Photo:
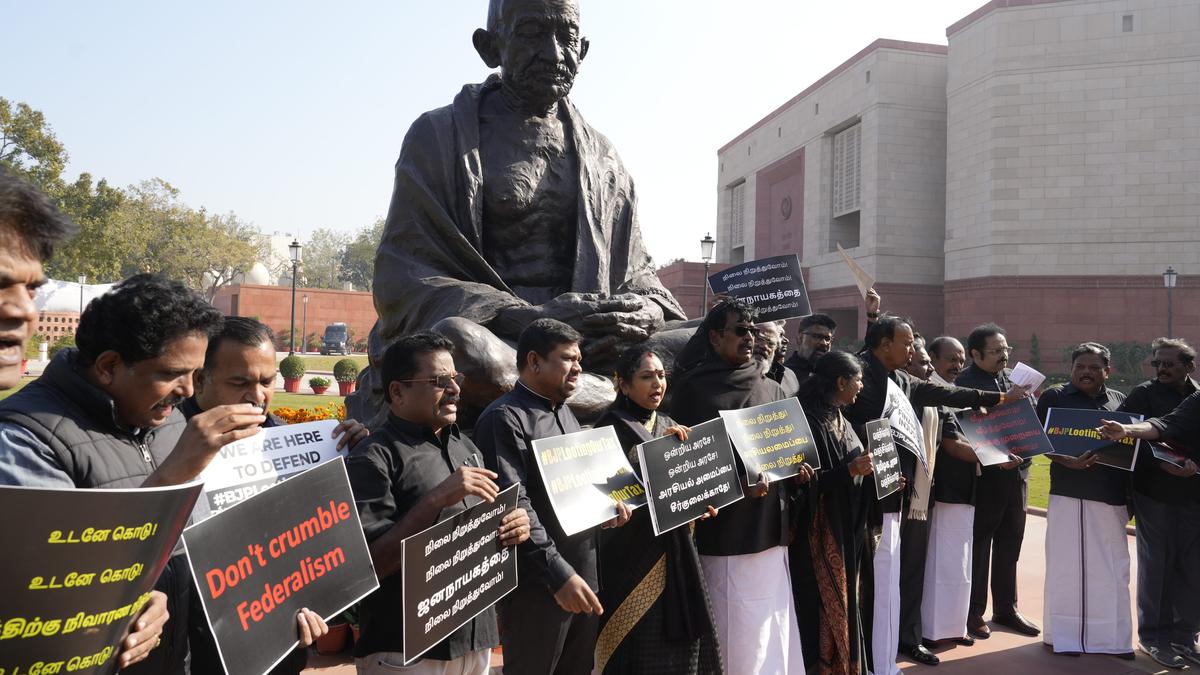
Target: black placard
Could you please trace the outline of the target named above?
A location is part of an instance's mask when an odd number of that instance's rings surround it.
[[[761,259],[728,268],[709,277],[708,282],[714,293],[728,295],[746,300],[759,310],[757,320],[763,322],[802,317],[812,313],[803,278],[799,257],[793,254]]]
[[[1098,463],[1129,471],[1133,471],[1141,441],[1130,437],[1116,442],[1105,440],[1097,430],[1105,420],[1113,420],[1127,425],[1142,421],[1142,415],[1125,412],[1062,408],[1048,408],[1044,430],[1054,449],[1050,454],[1077,458],[1088,452],[1096,453]]]
[[[899,457],[889,421],[885,419],[868,421],[866,426],[868,449],[871,459],[877,499],[882,499],[899,490],[901,486],[901,470]]]
[[[987,466],[1008,462],[1010,453],[1024,459],[1052,452],[1053,448],[1033,407],[1028,400],[1022,398],[989,408],[986,414],[982,411],[966,411],[955,413],[961,427],[971,443],[982,465]]]
[[[1172,439],[1167,439],[1148,443],[1153,456],[1159,460],[1181,468],[1185,467],[1186,461],[1190,459],[1196,463],[1196,453],[1189,448]]]
[[[230,675],[259,675],[270,670],[298,644],[295,612],[305,607],[328,620],[379,587],[342,458],[338,457],[240,502],[183,532],[195,582],[226,673]]]
[[[691,428],[687,441],[681,441],[672,434],[640,444],[637,448],[643,481],[649,498],[648,505],[655,534],[659,535],[697,519],[706,513],[708,506],[720,508],[744,498],[737,474],[736,460],[723,420],[715,419]]]
[[[616,501],[621,501],[632,509],[646,504],[645,490],[633,471],[612,426],[594,429],[533,441],[533,451],[555,515],[567,535],[572,535],[611,519],[617,515]]]
[[[500,545],[498,533],[502,518],[517,507],[518,486],[513,485],[500,493],[493,503],[482,502],[403,540],[402,555],[403,654],[407,666],[517,587],[517,557],[513,548]]]
[[[8,552],[0,580],[0,673],[115,673],[120,643],[132,621],[141,611],[164,568],[202,489],[199,483],[165,488],[126,490],[47,489],[0,486],[0,539]]]
[[[746,470],[746,483],[754,486],[762,473],[771,481],[798,475],[800,463],[808,463],[814,470],[820,468],[820,462],[806,417],[796,398],[790,398],[741,410],[719,411],[730,438]]]

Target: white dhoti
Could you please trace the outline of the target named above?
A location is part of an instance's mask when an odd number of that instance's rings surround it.
[[[874,675],[900,675],[901,671],[896,663],[899,646],[900,585],[900,513],[883,513],[882,532],[881,540],[873,558],[874,590],[871,641],[873,667],[871,671]]]
[[[931,512],[929,545],[927,553],[921,610],[923,639],[940,640],[965,637],[971,590],[974,506],[967,504],[954,504],[938,502]]]
[[[805,670],[798,626],[791,586],[787,547],[775,546],[759,553],[733,556],[700,556],[714,615],[716,633],[720,642],[726,673],[774,675],[804,674]]]
[[[1132,652],[1132,632],[1128,543],[1125,528],[1129,515],[1125,507],[1050,494],[1047,518],[1044,628],[1043,641],[1057,652],[1123,653]]]

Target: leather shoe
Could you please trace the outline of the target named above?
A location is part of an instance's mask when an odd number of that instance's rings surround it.
[[[940,658],[922,645],[918,645],[913,647],[902,647],[900,651],[901,655],[904,656],[924,665],[933,666],[940,664]]]
[[[960,646],[969,647],[974,646],[976,642],[975,638],[968,635],[968,636],[953,638],[949,640],[954,644]]]
[[[990,628],[984,620],[980,617],[968,618],[967,625],[967,630],[970,636],[980,640],[987,639],[991,636]]]
[[[1035,637],[1041,634],[1041,630],[1037,626],[1022,616],[1018,612],[1011,615],[1001,616],[993,616],[992,620],[993,622],[1011,629],[1021,634],[1031,637]]]

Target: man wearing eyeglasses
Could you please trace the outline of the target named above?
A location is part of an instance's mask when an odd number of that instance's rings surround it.
[[[1200,539],[1200,480],[1195,460],[1190,460],[1182,467],[1157,460],[1144,444],[1138,458],[1133,478],[1133,496],[1137,522],[1137,602],[1139,647],[1161,665],[1176,669],[1187,665],[1200,666],[1200,656],[1194,647],[1200,628]],[[1199,388],[1193,377],[1196,352],[1185,340],[1159,337],[1152,344],[1151,366],[1156,370],[1156,378],[1134,387],[1119,410],[1141,414],[1147,419],[1166,416]]]
[[[357,672],[374,675],[401,671],[423,675],[484,675],[490,671],[490,651],[500,643],[495,611],[490,608],[463,625],[411,667],[404,667],[401,540],[484,501],[493,502],[500,491],[495,473],[483,467],[479,450],[456,426],[461,377],[455,370],[452,342],[438,334],[423,332],[401,338],[384,353],[381,375],[389,410],[388,421],[351,452],[346,465],[359,513],[381,587],[362,601],[360,616],[361,637],[353,647]],[[499,533],[501,543],[510,547],[528,539],[531,521],[522,507],[504,515]]]
[[[757,324],[758,334],[755,340],[753,355],[754,360],[766,377],[778,383],[784,391],[785,396],[794,396],[799,388],[799,383],[794,373],[783,365],[782,360],[777,357],[785,340],[783,333],[787,321],[771,321]]]
[[[974,523],[971,600],[968,617],[968,633],[979,639],[990,638],[990,629],[982,617],[988,600],[989,565],[991,569],[993,621],[1030,637],[1040,635],[1040,629],[1017,611],[1016,571],[1024,535],[1026,516],[1028,467],[1031,461],[982,467],[976,484],[976,507]],[[1011,390],[1010,370],[1006,368],[1011,351],[1002,328],[992,323],[976,327],[970,334],[966,346],[972,363],[955,380],[956,385],[1000,392]]]

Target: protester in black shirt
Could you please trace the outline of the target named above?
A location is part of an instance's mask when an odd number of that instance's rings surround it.
[[[262,426],[266,428],[287,424],[269,411],[274,393],[278,369],[273,334],[269,327],[252,318],[240,317],[225,317],[221,330],[207,345],[203,369],[194,376],[194,395],[178,406],[186,419],[219,406],[248,403],[263,411],[267,418]],[[197,673],[224,673],[214,640],[200,602],[194,600],[190,603],[189,638],[191,671]],[[323,619],[311,610],[303,609],[297,614],[297,632],[301,645],[270,671],[270,675],[301,672],[307,664],[307,647],[329,630]],[[332,435],[338,439],[337,450],[348,450],[368,435],[366,428],[355,420],[344,420],[335,427]],[[199,598],[193,587],[193,596]]]
[[[797,379],[797,386],[801,385],[811,374],[816,360],[831,350],[837,324],[831,316],[817,313],[804,317],[799,321],[799,343],[785,362],[785,366],[794,373]]]
[[[959,425],[953,409],[941,407],[938,414],[942,432],[933,467],[933,506],[930,510],[928,547],[921,605],[922,635],[926,648],[945,640],[964,646],[973,646],[975,639],[967,633],[966,622],[969,609],[971,582],[970,567],[975,511],[975,480],[979,461]],[[965,350],[956,338],[941,336],[929,342],[927,348],[934,373],[928,378],[935,383],[950,387],[965,363]]]
[[[574,391],[581,372],[580,333],[560,321],[542,318],[530,323],[519,336],[517,348],[519,379],[514,388],[488,406],[478,420],[474,435],[488,467],[496,471],[501,489],[517,483],[525,487],[519,503],[528,513],[531,536],[518,550],[519,587],[498,604],[505,651],[505,673],[515,675],[572,675],[592,671],[599,615],[605,611],[598,598],[597,543],[596,527],[567,537],[552,508],[533,454],[533,441],[581,431],[581,427],[565,401]],[[618,501],[619,516],[601,527],[621,526],[630,518],[627,506]]]
[[[990,629],[982,616],[988,601],[989,565],[991,570],[992,620],[1025,635],[1038,636],[1041,630],[1018,612],[1016,573],[1025,530],[1029,461],[982,467],[976,483],[972,585],[968,630],[973,637],[984,639],[990,636]],[[957,385],[993,391],[1006,391],[1012,386],[1006,366],[1011,352],[1003,329],[994,324],[984,324],[971,331],[966,345],[971,364],[954,380]]]
[[[389,410],[387,423],[354,448],[346,464],[361,520],[381,587],[362,601],[360,613],[361,636],[354,646],[358,673],[379,674],[394,672],[488,674],[491,648],[499,644],[495,613],[490,607],[425,654],[422,660],[410,668],[404,667],[402,586],[401,582],[402,540],[483,501],[492,502],[500,491],[494,472],[482,467],[480,451],[455,426],[462,377],[455,372],[451,342],[435,333],[419,333],[399,339],[384,353],[381,378]],[[522,507],[504,515],[499,533],[501,543],[512,547],[529,537],[530,521]]]
[[[802,667],[803,659],[788,570],[789,516],[791,481],[768,482],[761,480],[746,491],[747,498],[723,508],[717,517],[696,523],[695,537],[714,609],[727,673],[790,672]],[[765,377],[752,358],[757,329],[754,325],[756,309],[744,301],[730,298],[713,306],[698,329],[693,344],[703,341],[704,356],[699,363],[675,379],[671,415],[680,423],[691,427],[718,417],[721,410],[737,410],[784,399],[780,385]],[[756,588],[751,598],[739,589]]]
[[[1097,454],[1089,452],[1077,457],[1051,456],[1049,505],[1047,511],[1044,640],[1058,654],[1107,653],[1133,660],[1131,615],[1129,603],[1129,558],[1125,530],[1129,515],[1126,504],[1130,473],[1114,467],[1097,464]],[[1051,407],[1116,411],[1125,396],[1104,386],[1111,370],[1109,349],[1095,342],[1080,343],[1072,353],[1071,382],[1045,390],[1037,403],[1038,416],[1044,423]]]
[[[1200,666],[1200,657],[1193,646],[1200,629],[1200,563],[1194,559],[1200,551],[1200,480],[1194,460],[1182,467],[1156,459],[1150,448],[1142,444],[1133,478],[1138,561],[1137,598],[1139,647],[1161,665],[1172,668],[1183,668],[1186,658]],[[1133,388],[1119,410],[1152,418],[1167,415],[1198,389],[1197,383],[1191,376],[1195,368],[1195,350],[1182,339],[1160,338],[1152,343],[1152,364],[1158,376]]]

